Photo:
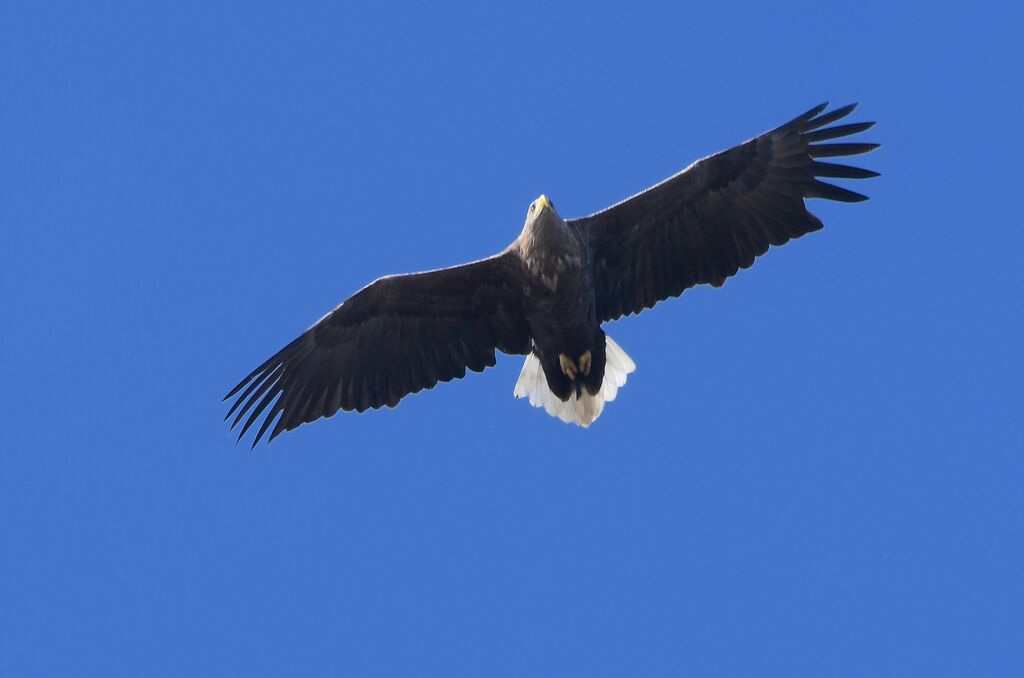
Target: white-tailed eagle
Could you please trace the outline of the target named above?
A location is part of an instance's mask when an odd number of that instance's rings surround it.
[[[521,235],[496,256],[449,268],[380,278],[351,296],[248,375],[224,399],[235,399],[228,413],[233,428],[241,424],[239,439],[262,417],[253,446],[270,430],[269,440],[304,423],[333,415],[340,409],[358,411],[396,405],[405,396],[495,365],[495,351],[528,355],[513,393],[565,421],[587,426],[597,418],[636,365],[601,328],[603,323],[643,310],[703,282],[717,287],[768,250],[823,226],[804,206],[808,197],[857,203],[866,196],[822,181],[818,177],[860,179],[878,176],[874,172],[821,159],[865,153],[878,147],[872,143],[823,143],[867,130],[873,122],[828,126],[855,110],[853,104],[827,112],[824,103],[763,135],[698,161],[659,184],[592,215],[565,221],[543,194],[530,205]]]

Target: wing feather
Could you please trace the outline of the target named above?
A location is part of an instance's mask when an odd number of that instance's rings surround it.
[[[384,277],[363,288],[254,370],[224,397],[234,400],[225,419],[233,418],[231,429],[242,423],[239,440],[263,417],[253,441],[253,447],[269,431],[269,440],[302,424],[335,414],[339,409],[360,411],[394,405],[407,395],[465,375],[467,369],[478,372],[495,364],[495,350],[525,355],[532,346],[522,306],[519,259],[507,252],[490,258],[460,266],[421,273]]]
[[[741,268],[747,268],[772,245],[780,245],[822,227],[822,223],[806,209],[804,199],[814,197],[853,203],[867,199],[864,195],[817,179],[821,178],[862,179],[878,176],[875,171],[814,159],[863,154],[879,147],[877,143],[816,143],[864,132],[875,123],[868,122],[828,126],[855,110],[855,103],[823,114],[828,104],[822,104],[773,130],[730,149],[698,161],[676,175],[628,199],[589,216],[569,222],[586,233],[593,257],[598,318],[606,321],[640,311],[697,284],[708,283],[718,287]]]

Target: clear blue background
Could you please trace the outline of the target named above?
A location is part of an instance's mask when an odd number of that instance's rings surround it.
[[[0,10],[0,280],[3,302],[0,485],[0,675],[674,676],[681,675],[1022,675],[1024,671],[1024,448],[1021,431],[1022,63],[1019,14],[981,2],[957,10],[905,3],[672,3],[660,6],[446,5],[31,3],[10,2]],[[719,290],[703,288],[609,328],[640,368],[591,430],[576,430],[511,397],[522,358],[503,357],[495,370],[409,398],[397,410],[334,417],[257,448],[232,444],[220,398],[238,379],[339,301],[378,275],[457,263],[500,250],[518,234],[528,203],[544,191],[566,216],[591,212],[661,179],[695,159],[755,135],[824,100],[863,102],[855,118],[880,121],[864,138],[885,144],[862,162],[884,176],[858,185],[873,197],[863,205],[811,204],[827,229],[774,251]]]

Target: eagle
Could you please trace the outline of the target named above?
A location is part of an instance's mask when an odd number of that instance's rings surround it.
[[[878,176],[874,171],[821,160],[872,152],[879,144],[845,141],[824,143],[868,130],[874,122],[832,125],[855,110],[855,103],[826,112],[827,102],[753,139],[699,160],[664,181],[589,216],[565,220],[545,194],[530,203],[521,234],[502,252],[487,258],[447,268],[379,278],[349,297],[245,377],[223,399],[234,399],[225,419],[233,418],[231,429],[241,425],[238,440],[260,419],[252,447],[269,431],[268,443],[281,433],[337,412],[396,406],[405,396],[495,365],[496,351],[527,356],[513,393],[561,420],[588,428],[623,386],[636,364],[602,328],[603,324],[643,310],[701,283],[718,287],[769,249],[824,227],[805,207],[807,197],[857,203],[867,197],[819,178],[863,179]]]

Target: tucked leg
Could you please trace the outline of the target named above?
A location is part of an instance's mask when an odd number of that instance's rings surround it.
[[[559,360],[562,372],[571,380],[575,379],[577,372],[577,365],[565,354],[559,354]]]
[[[592,354],[590,349],[580,356],[578,363],[580,372],[585,376],[589,375],[591,370]]]

